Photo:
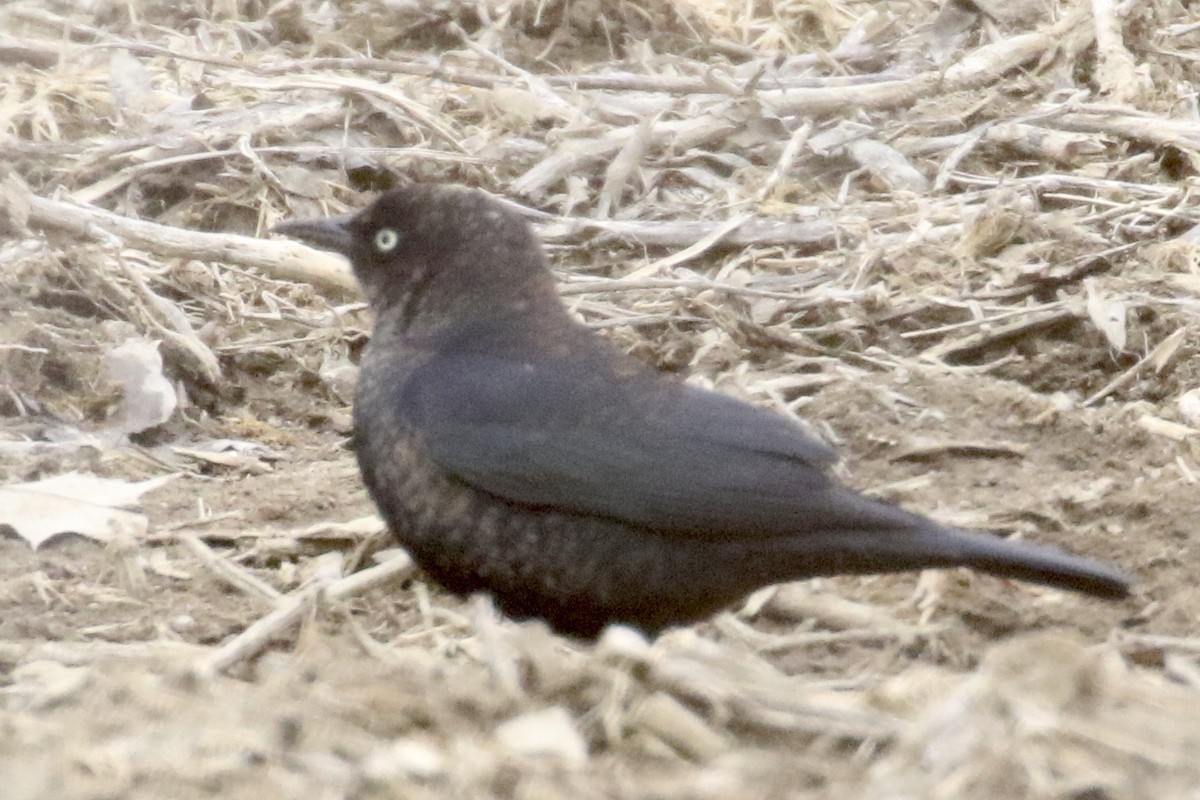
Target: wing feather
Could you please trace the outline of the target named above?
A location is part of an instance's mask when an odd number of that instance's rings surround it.
[[[823,470],[836,456],[784,417],[723,395],[672,381],[647,368],[614,374],[605,361],[519,361],[494,354],[470,352],[440,357],[414,372],[404,392],[403,409],[422,433],[431,457],[448,471],[480,489],[518,503],[610,517],[664,532],[703,537],[767,536],[879,523],[890,515],[873,501],[847,502],[853,495],[832,481]]]

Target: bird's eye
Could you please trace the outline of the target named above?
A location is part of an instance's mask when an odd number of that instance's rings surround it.
[[[400,235],[396,230],[389,228],[382,228],[375,233],[374,240],[374,246],[378,252],[385,253],[389,252],[395,249],[399,243],[400,239]]]

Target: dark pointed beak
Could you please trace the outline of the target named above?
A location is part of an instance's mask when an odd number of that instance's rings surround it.
[[[353,235],[349,225],[354,215],[345,215],[324,218],[288,221],[275,226],[270,231],[294,238],[320,249],[332,251],[350,257],[353,247]]]

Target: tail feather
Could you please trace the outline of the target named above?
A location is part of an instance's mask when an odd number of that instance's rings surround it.
[[[1120,599],[1129,595],[1130,580],[1119,571],[1095,560],[1070,555],[1053,547],[1006,540],[985,534],[945,528],[918,517],[921,524],[911,528],[837,532],[794,537],[798,548],[796,565],[802,565],[803,577],[852,573],[862,574],[905,571],[924,568],[968,567],[994,575],[1069,590],[1107,599]]]
[[[1110,566],[1095,560],[1068,554],[1053,547],[1006,540],[984,534],[947,530],[943,535],[952,536],[956,542],[961,541],[964,565],[998,576],[1018,579],[1108,599],[1122,599],[1130,594],[1130,581],[1124,574]]]

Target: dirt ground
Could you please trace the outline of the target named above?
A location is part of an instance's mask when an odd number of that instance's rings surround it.
[[[1200,781],[1200,594],[1196,518],[1200,461],[1200,214],[1193,199],[1200,159],[1196,12],[1183,2],[1139,3],[1122,16],[1104,3],[1027,3],[941,13],[932,3],[238,2],[7,3],[0,15],[0,488],[74,472],[128,482],[170,477],[133,505],[144,518],[131,534],[55,536],[35,549],[9,518],[0,520],[0,798],[6,798],[834,798],[1193,798]],[[539,625],[498,619],[485,601],[450,597],[391,550],[362,488],[348,443],[354,366],[371,323],[353,290],[280,272],[278,252],[253,249],[276,220],[359,208],[379,190],[412,178],[468,182],[545,213],[538,226],[573,310],[640,358],[804,420],[842,452],[838,475],[849,484],[954,524],[1045,542],[1118,565],[1136,580],[1130,600],[1108,603],[959,570],[813,581],[765,590],[711,621],[648,641],[618,628],[593,645],[556,638]],[[162,422],[122,435],[132,389],[104,371],[111,350],[132,339],[156,340],[173,408]],[[170,229],[229,236],[230,249],[182,257]],[[158,224],[134,234],[101,215],[71,222],[68,205]],[[704,238],[743,212],[752,221]]]

